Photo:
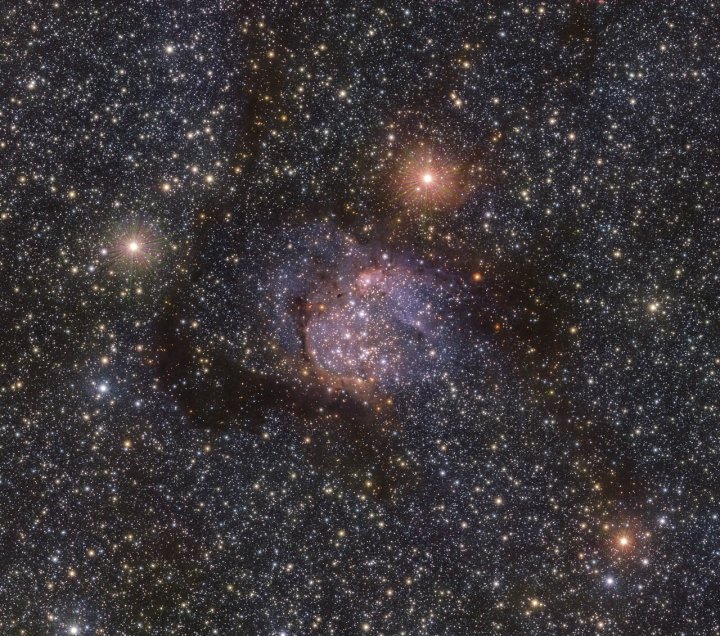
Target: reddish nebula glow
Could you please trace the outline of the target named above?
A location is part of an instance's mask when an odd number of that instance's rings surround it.
[[[326,383],[352,391],[356,395],[367,399],[378,398],[408,375],[407,368],[419,365],[419,359],[432,360],[429,332],[433,323],[429,308],[416,298],[418,282],[415,275],[407,268],[394,266],[369,266],[354,272],[345,289],[317,289],[306,310],[303,347],[308,359]],[[419,305],[411,311],[407,311],[407,304]]]

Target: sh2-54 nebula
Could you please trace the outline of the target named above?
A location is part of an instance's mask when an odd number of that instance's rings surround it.
[[[189,417],[200,426],[235,426],[261,432],[263,418],[279,410],[291,414],[292,428],[304,440],[310,456],[327,467],[374,476],[376,495],[417,479],[408,460],[401,471],[385,460],[407,418],[401,414],[421,395],[430,396],[438,392],[456,392],[462,377],[470,369],[476,370],[474,391],[479,405],[484,391],[496,391],[502,372],[487,320],[491,303],[478,296],[472,282],[405,253],[397,253],[378,244],[361,244],[330,224],[318,224],[302,232],[294,231],[271,237],[258,251],[248,248],[243,262],[206,271],[223,291],[218,304],[181,292],[183,311],[169,305],[163,330],[161,373],[168,391],[179,399]],[[190,316],[216,333],[211,347],[199,347],[192,321],[181,316]],[[208,370],[199,387],[189,388],[182,382],[202,356]],[[268,343],[260,357],[246,350],[243,344],[248,337]],[[278,253],[266,248],[271,244],[284,246]],[[253,262],[256,269],[252,276],[238,274],[249,270]],[[491,377],[495,388],[483,384]]]

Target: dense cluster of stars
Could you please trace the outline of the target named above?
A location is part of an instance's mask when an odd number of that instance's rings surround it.
[[[578,1],[552,3],[179,1],[153,0],[55,2],[25,1],[0,6],[0,260],[4,325],[0,366],[0,634],[17,635],[201,634],[447,636],[486,634],[716,634],[720,629],[719,298],[718,114],[717,6],[711,2]]]

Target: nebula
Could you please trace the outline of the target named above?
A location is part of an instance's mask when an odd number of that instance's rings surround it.
[[[251,278],[236,279],[233,268],[216,266],[208,272],[225,292],[219,306],[195,297],[185,289],[167,307],[160,330],[160,376],[165,389],[181,404],[190,421],[205,427],[237,426],[259,434],[272,412],[283,411],[291,415],[295,431],[315,464],[354,475],[373,473],[377,493],[383,484],[391,491],[417,480],[408,462],[386,452],[409,419],[399,414],[424,386],[423,395],[433,396],[433,389],[445,391],[469,366],[481,367],[485,364],[478,343],[478,322],[468,319],[481,310],[471,284],[458,275],[433,267],[422,259],[376,244],[362,245],[330,224],[320,224],[302,233],[288,231],[268,238],[268,245],[285,245],[285,250],[269,249],[244,252],[244,258],[255,263],[256,274]],[[242,347],[243,332],[270,343],[263,352],[249,352]],[[201,364],[205,375],[194,373],[205,389],[190,388],[183,379]],[[191,314],[214,335],[209,342],[205,330],[192,327]],[[262,319],[249,315],[258,306],[264,310]],[[478,386],[482,384],[483,372],[474,373]]]
[[[276,290],[275,323],[278,337],[290,353],[301,358],[323,381],[358,395],[393,392],[434,373],[457,353],[454,339],[461,331],[451,309],[452,303],[462,291],[461,281],[431,270],[422,262],[369,247],[327,240],[320,244],[315,244],[308,255],[284,266],[275,279],[282,282]],[[311,269],[303,267],[306,262],[314,263]]]

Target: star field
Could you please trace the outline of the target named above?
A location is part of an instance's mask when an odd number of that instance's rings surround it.
[[[207,0],[57,1],[11,0],[0,7],[0,346],[0,633],[11,635],[380,635],[713,634],[720,632],[720,388],[718,150],[717,3],[580,0],[561,2],[334,2]]]

